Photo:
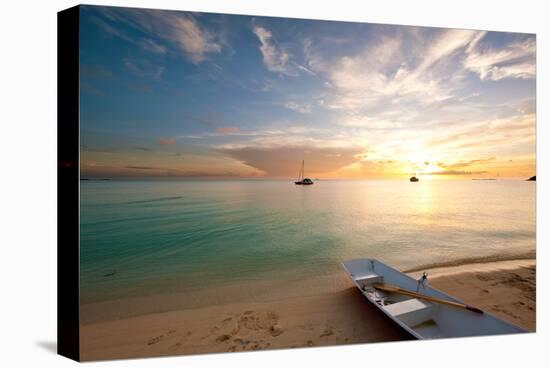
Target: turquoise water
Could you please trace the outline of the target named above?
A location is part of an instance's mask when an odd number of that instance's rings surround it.
[[[87,303],[143,295],[165,294],[267,279],[288,283],[341,272],[339,262],[356,257],[377,257],[393,266],[404,269],[421,265],[491,255],[521,254],[535,249],[535,183],[522,181],[422,181],[416,184],[405,181],[320,181],[309,187],[296,186],[289,181],[226,181],[115,180],[111,181],[81,181],[81,301]]]

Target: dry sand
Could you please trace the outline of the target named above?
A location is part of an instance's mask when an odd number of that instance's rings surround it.
[[[536,273],[535,260],[519,260],[485,264],[487,266],[473,265],[467,265],[463,266],[460,273],[454,268],[432,270],[430,285],[496,316],[530,331],[536,331]]]
[[[156,313],[130,317],[125,319],[92,322],[81,325],[81,356],[83,360],[108,359],[269,349],[405,340],[409,337],[372,306],[349,281],[341,290],[320,294],[282,299],[275,301],[237,303]],[[441,268],[429,270],[431,285],[456,297],[531,331],[535,331],[535,260],[519,260]]]

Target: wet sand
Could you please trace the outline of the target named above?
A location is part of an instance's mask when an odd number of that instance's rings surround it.
[[[351,283],[340,276],[334,283],[341,289],[299,297],[281,298],[277,301],[258,299],[252,302],[243,302],[154,313],[101,321],[90,320],[81,327],[81,355],[83,360],[109,359],[254,350],[394,341],[409,339],[406,335],[367,301]],[[487,263],[467,264],[428,270],[430,284],[466,302],[477,306],[502,318],[531,331],[535,331],[536,300],[535,291],[535,260],[516,260]],[[86,314],[92,314],[94,305],[87,305]]]

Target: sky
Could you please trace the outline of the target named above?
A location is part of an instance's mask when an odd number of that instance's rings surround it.
[[[536,40],[533,34],[246,16],[106,7],[81,6],[80,45],[81,176],[90,177],[272,178],[296,178],[304,159],[306,176],[327,179],[405,178],[415,174],[429,179],[526,178],[535,175],[536,118],[535,114]]]

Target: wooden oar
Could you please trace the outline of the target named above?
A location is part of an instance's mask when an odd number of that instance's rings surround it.
[[[415,292],[402,289],[396,286],[391,285],[387,284],[382,284],[378,285],[374,285],[374,288],[377,289],[389,292],[397,293],[433,302],[461,308],[466,309],[470,311],[482,314],[485,312],[475,307],[468,305],[456,302],[446,300],[439,298],[434,297]]]

